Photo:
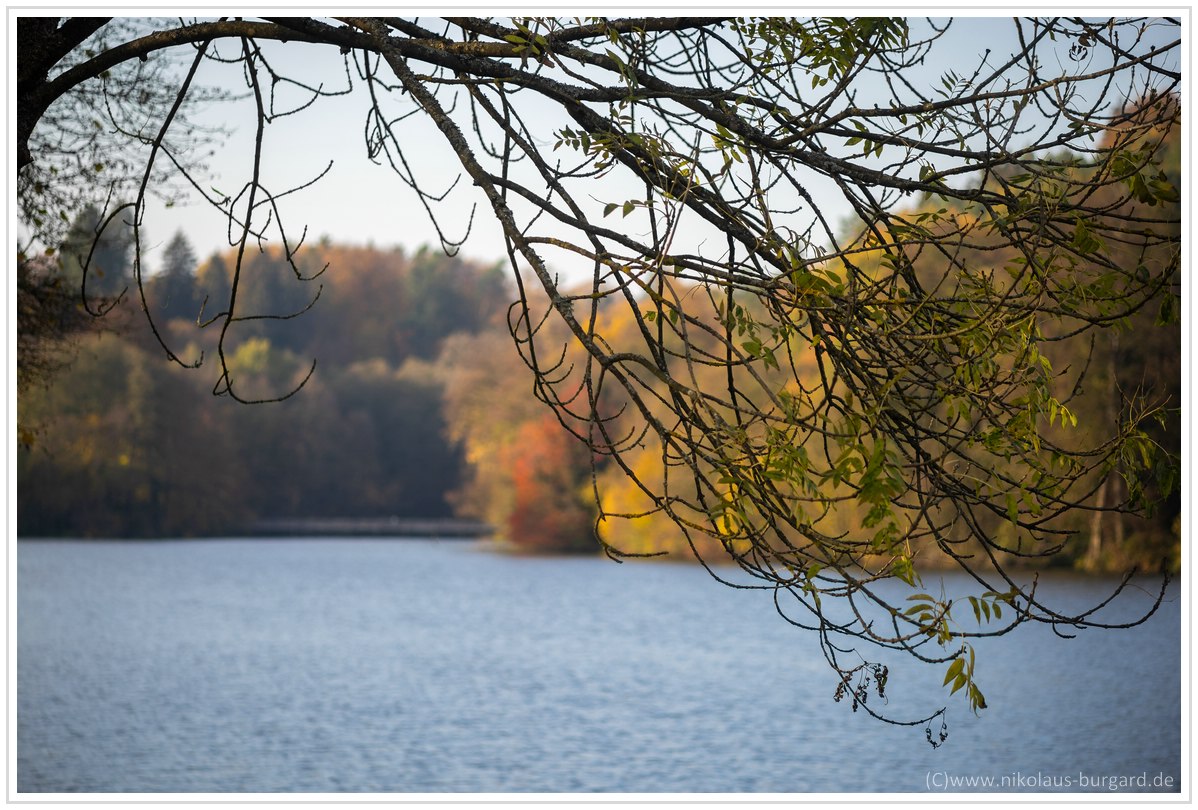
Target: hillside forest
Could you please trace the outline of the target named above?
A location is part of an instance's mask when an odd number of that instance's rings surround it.
[[[132,272],[130,239],[110,227],[99,244],[86,282],[89,297],[113,305],[103,318],[74,317],[66,335],[21,355],[22,362],[48,363],[52,370],[21,384],[18,407],[18,531],[21,536],[137,537],[156,538],[235,535],[262,519],[339,517],[466,518],[487,522],[507,547],[529,552],[598,553],[603,543],[627,553],[667,552],[674,559],[691,557],[686,540],[609,459],[594,457],[534,395],[532,375],[520,359],[509,330],[514,289],[506,265],[466,260],[429,249],[414,251],[319,242],[300,253],[301,279],[279,253],[265,249],[245,263],[237,292],[240,310],[267,316],[237,322],[225,349],[228,368],[241,397],[271,400],[304,386],[281,401],[245,405],[222,395],[217,362],[189,369],[167,361],[152,334]],[[1180,453],[1180,330],[1176,290],[1127,321],[1092,338],[1059,341],[1047,363],[1071,384],[1084,366],[1084,381],[1068,394],[1069,411],[1052,430],[1110,433],[1129,395],[1147,391],[1163,409],[1151,439],[1174,455]],[[153,324],[188,363],[216,352],[217,334],[203,322],[230,295],[232,256],[218,252],[201,259],[183,234],[177,234],[156,251],[156,268],[144,280],[144,302]],[[1124,481],[1117,467],[1093,482],[1093,508],[1071,516],[1074,536],[1057,560],[1085,570],[1120,570],[1136,564],[1177,568],[1180,558],[1180,497],[1173,494],[1144,519],[1103,511],[1104,504],[1119,502]],[[80,257],[90,244],[100,212],[82,211],[61,249],[20,262],[21,281],[64,291],[79,309]],[[827,534],[860,530],[866,511],[849,501],[823,517]],[[669,463],[648,446],[630,457],[640,478],[669,475]],[[671,293],[721,323],[718,301],[698,288]],[[919,204],[932,222],[972,215],[928,198]],[[1000,270],[1009,257],[979,249],[976,259]],[[609,336],[635,327],[612,308]],[[563,365],[568,366],[572,349],[562,334]],[[1128,256],[1146,265],[1167,257]],[[863,254],[857,265],[868,273],[870,256]],[[698,549],[708,561],[721,550]],[[19,307],[37,303],[19,293]],[[800,360],[808,347],[789,347]],[[1011,530],[996,519],[993,532]]]

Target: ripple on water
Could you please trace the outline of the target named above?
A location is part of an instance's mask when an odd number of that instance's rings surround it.
[[[933,752],[920,731],[883,726],[832,702],[833,681],[813,638],[778,619],[768,595],[726,589],[691,565],[614,564],[602,559],[519,559],[484,553],[465,543],[372,540],[170,542],[166,543],[23,542],[19,543],[18,686],[18,789],[23,792],[590,792],[921,792],[931,771],[968,775],[1108,773],[1180,773],[1179,611],[1175,601],[1144,627],[1126,633],[1090,633],[1067,643],[1038,627],[978,648],[990,708],[978,719],[957,707],[950,712],[950,743]],[[891,681],[892,710],[943,699],[937,675],[897,664]],[[1108,582],[1066,577],[1050,581],[1065,601],[1090,602]]]

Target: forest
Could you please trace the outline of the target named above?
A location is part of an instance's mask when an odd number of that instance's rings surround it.
[[[232,257],[218,252],[201,261],[182,232],[166,243],[144,286],[147,321],[132,287],[129,234],[107,230],[93,258],[88,292],[114,304],[102,319],[80,314],[64,338],[41,350],[55,370],[23,388],[19,402],[18,530],[21,536],[166,537],[234,535],[261,519],[346,517],[469,518],[489,523],[503,547],[530,552],[660,554],[689,560],[692,543],[614,463],[590,452],[534,394],[533,376],[513,344],[509,321],[514,292],[503,264],[469,261],[426,248],[414,252],[321,242],[305,252],[300,275],[276,252],[264,249],[245,264],[240,300],[261,316],[239,324],[225,361],[242,394],[265,400],[251,405],[212,395],[222,383],[210,363],[196,370],[165,362],[151,322],[191,361],[218,350],[203,315],[230,294]],[[1105,335],[1056,342],[1043,364],[1062,380],[1086,373],[1062,399],[1058,432],[1101,435],[1114,430],[1121,400],[1134,390],[1156,391],[1162,405],[1152,439],[1173,455],[1180,453],[1180,340],[1176,297],[1170,291]],[[1092,483],[1096,509],[1071,516],[1071,540],[1054,562],[1096,572],[1180,562],[1180,497],[1174,493],[1146,519],[1101,509],[1125,496],[1127,483],[1116,468]],[[61,250],[22,264],[22,277],[73,292],[81,282],[80,258],[97,224],[98,212],[89,208],[77,218]],[[832,534],[872,528],[869,494],[887,498],[885,480],[824,518],[823,530]],[[639,481],[667,477],[669,464],[646,444],[630,456]],[[718,301],[681,288],[672,292],[716,324],[729,319]],[[958,224],[972,214],[927,198],[917,216]],[[617,341],[636,327],[625,310],[605,308],[607,339]],[[794,350],[800,373],[818,376],[812,346]],[[697,552],[705,560],[736,550],[708,540]],[[567,333],[542,333],[561,344],[563,368],[573,362]],[[1012,257],[979,251],[975,259],[1000,267]],[[1181,172],[1175,139],[1165,164],[1174,176]],[[865,254],[856,260],[866,274],[885,257]],[[744,345],[766,353],[756,335],[745,334]],[[1148,266],[1162,257],[1143,255],[1126,259]],[[996,536],[1011,531],[1012,523],[994,520]],[[652,301],[644,299],[645,318],[657,317]],[[835,498],[837,481],[822,482]]]

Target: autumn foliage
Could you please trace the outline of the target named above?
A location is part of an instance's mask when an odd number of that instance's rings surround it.
[[[247,407],[207,395],[220,381],[159,363],[142,323],[119,308],[108,317],[124,331],[80,337],[74,363],[46,386],[21,392],[20,523],[21,533],[150,536],[228,533],[256,518],[350,515],[457,516],[486,521],[508,548],[532,552],[595,552],[603,546],[625,553],[719,560],[744,551],[735,539],[737,494],[728,486],[714,505],[728,538],[679,531],[676,502],[655,498],[637,482],[694,496],[687,469],[627,418],[627,401],[606,401],[607,429],[625,440],[622,461],[590,451],[535,394],[533,374],[520,359],[504,318],[511,295],[499,269],[422,250],[414,253],[322,243],[301,262],[301,279],[276,251],[263,251],[246,262],[239,294],[247,311],[285,316],[313,307],[297,317],[246,320],[229,343],[228,368],[241,393],[265,397],[291,390],[317,361],[319,369],[299,395],[281,404]],[[1052,362],[1059,369],[1089,368],[1085,389],[1060,391],[1082,427],[1053,429],[1057,441],[1109,429],[1124,391],[1163,391],[1168,418],[1150,435],[1165,448],[1177,444],[1180,362],[1176,301],[1169,294],[1099,340],[1077,339],[1058,343]],[[1099,571],[1179,555],[1176,496],[1149,520],[1095,510],[1072,517],[1075,538],[1059,560]],[[150,279],[148,294],[162,328],[189,358],[212,350],[212,334],[196,325],[196,314],[156,305],[165,296],[211,315],[228,304],[231,256],[213,255],[198,268],[180,244],[169,272]],[[809,519],[829,537],[854,536],[868,529],[868,505],[845,487],[823,481],[810,503],[831,496],[839,508],[812,512]],[[983,226],[972,213],[929,198],[909,211],[975,235],[974,245],[960,248],[972,265],[998,267],[1013,260],[1010,252],[986,250]],[[767,381],[776,377],[780,397],[799,397],[820,379],[813,347],[793,342],[787,349],[799,375],[789,380],[767,367],[756,370]],[[598,317],[614,348],[634,344],[640,325],[624,310],[608,307]],[[664,291],[714,326],[727,316],[698,289],[679,285]],[[1093,484],[1095,505],[1120,497],[1128,482],[1114,469]],[[581,359],[568,334],[549,323],[541,342],[562,347],[563,369]],[[724,383],[725,369],[715,364],[691,368],[696,386],[715,389]],[[879,272],[881,252],[864,247],[856,261],[860,273]],[[1126,262],[1152,264],[1170,258],[1128,249]],[[821,453],[817,436],[792,446],[796,455]],[[935,275],[928,256],[914,256],[913,270]],[[990,531],[1002,538],[1011,528],[996,518]],[[648,299],[643,312],[657,315]]]
[[[594,508],[589,487],[588,449],[561,426],[551,412],[546,412],[539,418],[521,425],[512,452],[513,507],[507,522],[508,534],[521,548],[533,551],[571,551],[594,552]]]

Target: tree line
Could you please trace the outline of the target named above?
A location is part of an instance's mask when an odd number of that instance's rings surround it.
[[[435,369],[444,341],[453,334],[481,332],[511,297],[501,269],[421,250],[415,253],[322,244],[310,258],[330,268],[319,280],[301,281],[275,252],[261,252],[247,268],[241,292],[263,311],[283,316],[302,310],[317,296],[319,304],[297,318],[262,318],[244,322],[230,347],[228,367],[242,389],[267,400],[289,390],[318,363],[302,396],[254,407],[211,395],[222,383],[215,375],[166,363],[131,294],[108,301],[112,311],[55,341],[63,366],[43,384],[30,384],[20,397],[19,530],[22,535],[191,536],[235,532],[256,518],[354,516],[444,517],[453,514],[448,497],[457,487],[466,461],[447,435],[442,406],[443,375]],[[161,269],[145,283],[146,301],[157,328],[179,341],[182,354],[194,360],[213,350],[212,328],[203,329],[204,314],[229,295],[229,262],[218,253],[199,264],[186,238],[178,234],[163,250]],[[95,294],[115,296],[129,283],[126,244],[116,235],[107,241],[106,271]],[[32,272],[77,286],[78,254],[68,240],[60,261]],[[95,212],[85,212],[76,223],[76,236],[95,226]]]
[[[309,379],[302,392],[283,401],[248,405],[209,395],[222,385],[215,375],[165,362],[131,294],[128,233],[112,231],[99,240],[92,256],[91,294],[111,310],[99,320],[76,314],[76,327],[43,350],[69,354],[62,369],[21,394],[18,529],[23,536],[182,537],[237,533],[257,519],[321,517],[465,517],[487,522],[510,548],[536,552],[595,552],[602,545],[624,554],[714,557],[739,551],[736,543],[688,540],[635,481],[661,481],[670,475],[670,459],[646,441],[626,455],[637,477],[598,457],[533,396],[533,377],[511,343],[506,314],[514,296],[502,268],[423,249],[415,252],[319,243],[298,274],[277,252],[263,251],[247,264],[240,291],[255,312],[275,315],[241,323],[227,361],[241,391],[268,401]],[[1164,295],[1102,341],[1073,340],[1051,360],[1063,369],[1089,367],[1086,389],[1068,393],[1059,428],[1099,436],[1113,429],[1121,397],[1133,389],[1155,390],[1175,405],[1180,396],[1180,344],[1173,299]],[[1151,518],[1138,518],[1101,507],[1122,497],[1126,482],[1114,468],[1093,482],[1095,510],[1075,513],[1066,520],[1073,538],[1057,562],[1096,571],[1158,563],[1163,556],[1179,566],[1179,497],[1174,493]],[[191,359],[214,349],[204,315],[230,296],[230,258],[217,252],[201,263],[181,232],[164,245],[158,270],[143,286],[152,321]],[[67,291],[82,284],[81,256],[91,248],[99,212],[88,209],[77,218],[58,256],[35,261],[29,275]],[[869,497],[822,515],[820,529],[835,537],[871,527]],[[1153,440],[1179,452],[1178,407],[1164,408]],[[631,337],[636,324],[619,309],[608,307],[605,328],[613,343]],[[969,217],[929,199],[920,208],[933,220]],[[818,379],[814,348],[808,347],[797,363],[801,379]],[[828,476],[817,496],[839,500],[853,494]],[[699,383],[718,385],[725,369],[715,366],[699,371]],[[1000,537],[1017,532],[1015,521],[993,520],[988,529]],[[728,320],[718,301],[706,302],[710,322]],[[725,522],[735,523],[735,490],[729,486]],[[579,361],[576,349],[563,349],[562,367]],[[810,441],[795,448],[803,459],[819,451]],[[883,257],[858,257],[866,272]]]

